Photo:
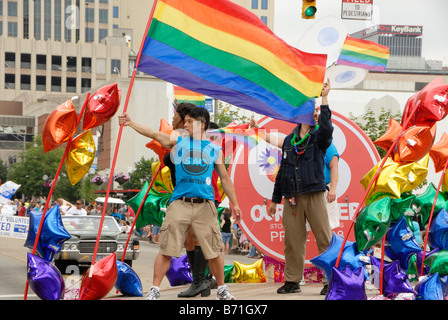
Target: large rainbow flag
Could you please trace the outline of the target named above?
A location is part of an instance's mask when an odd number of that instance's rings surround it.
[[[196,105],[201,107],[205,107],[205,96],[203,95],[189,90],[178,86],[174,86],[174,97],[178,103],[186,102],[195,104]]]
[[[387,63],[390,55],[389,48],[374,42],[355,38],[347,36],[345,40],[339,58],[338,56],[337,64],[342,65],[346,65],[376,71],[380,71],[384,72],[387,66]]]
[[[312,119],[314,108],[313,98],[320,96],[325,75],[326,55],[306,53],[291,47],[273,33],[256,15],[228,0],[159,0],[150,26],[137,69],[179,86],[273,118],[299,123],[314,123]]]

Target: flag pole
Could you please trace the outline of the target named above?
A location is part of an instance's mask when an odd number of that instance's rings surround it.
[[[35,255],[41,232],[44,223],[46,212],[54,190],[56,183],[64,163],[73,140],[72,137],[67,143],[64,153],[62,157],[54,178],[43,210],[42,215],[38,229],[36,233],[32,254]],[[77,125],[79,125],[81,119],[90,97],[90,93],[87,93],[86,98],[77,119]],[[26,280],[26,283],[24,295],[24,300],[28,299],[27,298],[28,288],[28,280]]]
[[[123,129],[123,124],[120,124],[119,130],[113,159],[110,172],[112,173],[109,179],[105,197],[104,204],[102,211],[101,219],[100,223],[97,237],[95,247],[92,258],[92,264],[90,270],[89,277],[92,277],[95,262],[103,225],[106,211],[108,198],[110,193],[113,174],[115,169],[116,161],[117,157]],[[126,99],[124,105],[123,113],[125,113],[127,110],[130,97],[136,74],[137,68],[139,64],[146,37],[149,31],[149,30],[158,0],[155,0],[153,4],[143,37],[137,57],[134,69],[131,78],[127,93]]]

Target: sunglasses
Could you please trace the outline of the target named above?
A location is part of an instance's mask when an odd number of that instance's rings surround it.
[[[82,205],[82,203],[76,203],[76,205]]]

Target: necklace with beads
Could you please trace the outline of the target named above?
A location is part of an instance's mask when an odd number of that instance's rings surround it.
[[[296,154],[300,155],[303,154],[308,146],[310,139],[310,133],[308,132],[302,139],[296,142],[295,142],[297,139],[298,138],[296,134],[294,134],[291,140],[291,145],[294,147]],[[317,124],[316,126],[316,130],[317,130],[319,126]]]

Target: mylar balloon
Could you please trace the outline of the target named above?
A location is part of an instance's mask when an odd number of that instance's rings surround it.
[[[174,189],[173,185],[171,172],[169,168],[165,166],[158,172],[159,167],[163,164],[159,161],[151,163],[151,167],[152,177],[155,177],[155,182],[153,186],[153,190],[160,192],[167,192],[172,193]]]
[[[137,218],[136,224],[135,226],[137,229],[149,224],[153,224],[161,226],[165,216],[168,205],[172,195],[171,193],[166,193],[158,192],[152,189],[151,189],[148,194],[143,206]],[[136,214],[140,206],[143,201],[149,186],[148,182],[145,182],[145,184],[137,195],[126,202],[132,209]]]
[[[431,255],[424,260],[424,264],[430,267],[429,271],[431,274],[438,273],[442,276],[447,275],[448,275],[448,250],[439,250],[439,251]]]
[[[444,300],[443,293],[440,278],[438,273],[426,276],[422,279],[420,281],[415,287],[416,293],[416,300]]]
[[[391,205],[391,200],[389,197],[385,197],[366,206],[361,210],[355,224],[355,236],[357,245],[359,250],[362,251],[366,250],[380,241],[385,236],[390,225],[391,219],[390,209]]]
[[[113,117],[118,110],[120,103],[120,98],[121,90],[119,90],[117,84],[107,85],[97,90],[94,94],[90,96],[88,103],[84,112],[83,126],[83,130],[91,129],[91,128],[102,125]]]
[[[448,92],[448,85],[443,84],[442,78],[438,77],[425,86],[422,90],[419,91],[414,101],[414,105],[419,105],[415,114],[415,123],[418,125],[427,125],[431,126],[432,124],[445,118],[448,112],[448,100],[447,96]]]
[[[79,300],[97,300],[101,299],[107,295],[114,286],[116,282],[118,274],[116,260],[116,253],[114,253],[101,259],[88,269],[81,279],[81,285],[80,289]]]
[[[392,298],[392,296],[401,293],[415,293],[414,290],[409,281],[407,275],[404,271],[399,265],[399,261],[396,260],[389,263],[385,262],[383,266],[383,294],[384,296]],[[375,257],[372,257],[371,260],[374,271],[379,273],[381,268],[381,261]]]
[[[44,152],[46,153],[56,148],[70,140],[74,135],[78,124],[77,121],[77,115],[74,107],[71,100],[69,100],[64,103],[60,105],[54,110],[49,114],[45,122],[43,131],[42,136]]]
[[[407,224],[406,220],[403,216],[394,226],[389,229],[386,236],[386,245],[385,247],[387,255],[393,260],[398,259],[400,255],[405,255],[421,251],[420,247],[415,240],[414,234]]]
[[[432,242],[434,247],[438,247],[441,251],[442,250],[448,249],[448,213],[444,207],[437,215],[431,224],[430,231],[430,238]]]
[[[66,166],[67,174],[72,185],[74,185],[82,179],[88,172],[95,159],[96,149],[94,140],[90,130],[88,130],[75,137],[71,144],[67,155],[66,162]]]
[[[407,129],[403,132],[399,139],[394,151],[394,161],[399,162],[415,162],[423,158],[430,150],[433,145],[435,137],[436,131],[436,123],[432,127],[428,126],[414,126]]]
[[[444,131],[439,141],[433,145],[429,153],[430,156],[434,164],[435,172],[439,172],[443,170],[448,160],[448,134]]]
[[[402,187],[401,191],[402,193],[411,191],[418,187],[426,179],[428,172],[429,154],[423,157],[423,158],[416,162],[401,164],[398,168],[398,172],[403,171],[403,175],[407,178],[406,184]]]
[[[39,239],[36,249],[36,251],[41,257],[50,262],[53,260],[55,254],[61,251],[61,249],[65,241],[71,238],[70,235],[63,225],[58,204],[46,212]],[[24,246],[33,250],[35,241],[42,217],[43,213],[35,211],[30,211],[30,220],[28,235]]]
[[[367,295],[365,289],[365,280],[364,276],[363,267],[361,267],[353,271],[349,267],[345,267],[342,271],[334,267],[332,269],[331,276],[329,282],[328,292],[325,299],[328,300],[367,300]]]
[[[169,270],[166,272],[166,276],[169,281],[171,286],[176,286],[188,284],[194,282],[192,277],[190,264],[189,264],[187,255],[184,255],[178,258],[171,257],[171,262]]]
[[[165,155],[170,152],[170,149],[168,149],[162,146],[158,141],[154,140],[153,140],[146,144],[146,148],[147,147],[151,149],[157,154],[162,166],[166,166],[165,165],[163,161]],[[159,131],[165,133],[169,135],[173,132],[173,127],[166,120],[162,118],[160,121],[160,124]]]
[[[65,287],[64,280],[60,272],[54,265],[43,259],[30,253],[27,253],[27,279],[31,288],[38,297],[43,300],[61,300],[64,296]]]
[[[415,99],[419,93],[420,92],[417,92],[409,98],[408,99],[405,106],[404,110],[402,114],[401,124],[402,126],[407,122],[408,122],[406,128],[404,129],[406,129],[414,125],[415,125],[415,114],[414,110],[418,107],[414,103]],[[414,111],[414,114],[411,119],[411,115]]]
[[[366,203],[370,203],[382,197],[389,196],[395,198],[399,198],[401,195],[402,189],[407,183],[407,172],[401,168],[399,170],[400,164],[395,162],[389,157],[385,161],[382,169],[377,178],[376,182],[372,186],[366,198]],[[360,182],[366,190],[375,176],[381,163],[384,159],[379,162],[362,178]],[[410,171],[410,167],[406,168]]]
[[[425,227],[429,219],[433,204],[434,200],[436,197],[437,190],[433,183],[430,183],[424,193],[417,195],[414,201],[415,209],[416,214],[421,217],[421,226]],[[434,215],[438,214],[443,207],[444,209],[447,199],[445,193],[439,192],[433,214]]]
[[[142,284],[140,279],[133,269],[126,263],[119,260],[117,260],[117,279],[115,284],[115,288],[124,295],[129,296],[139,296],[139,297],[143,296],[143,291]]]
[[[411,195],[403,198],[393,199],[391,199],[391,216],[392,222],[396,222],[400,220],[403,216],[407,219],[409,227],[411,223],[413,217],[415,213],[412,210],[412,205],[414,201],[416,196],[415,195]]]
[[[311,259],[310,262],[322,271],[327,279],[330,279],[331,272],[336,263],[338,257],[343,243],[343,238],[335,233],[334,231],[329,245],[326,250],[317,256]],[[356,243],[350,241],[346,241],[338,268],[342,269],[347,266],[354,270],[364,265],[363,258],[365,255],[359,253],[356,246]]]
[[[234,264],[233,283],[262,283],[266,282],[266,277],[263,271],[263,259],[260,259],[253,263],[249,265],[247,264],[243,264],[239,262],[235,261]]]
[[[392,117],[389,121],[389,124],[387,129],[385,133],[379,138],[375,141],[374,140],[374,144],[380,147],[386,151],[388,151],[392,145],[394,141],[399,135],[402,129],[401,125],[394,119]]]

